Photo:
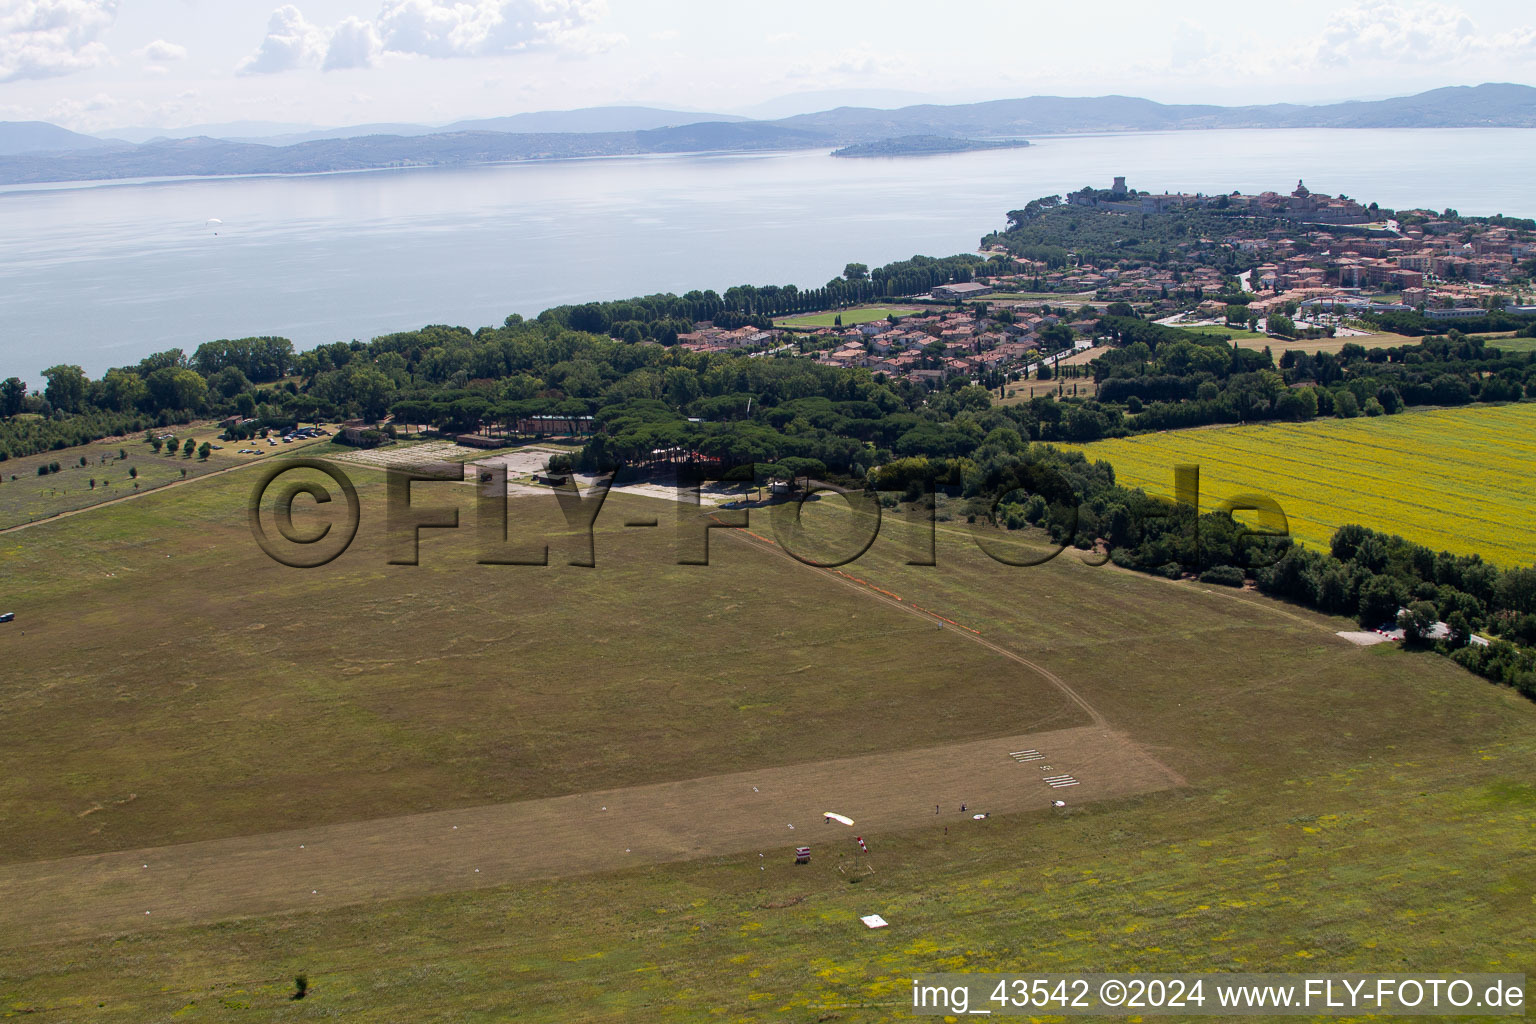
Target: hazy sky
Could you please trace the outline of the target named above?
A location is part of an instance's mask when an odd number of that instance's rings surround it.
[[[268,0],[0,0],[0,120],[41,119],[82,130],[256,120],[332,125],[394,120],[427,122],[614,103],[634,103],[731,112],[789,93],[853,89],[898,90],[948,102],[1046,93],[1068,95],[1136,94],[1166,101],[1248,102],[1369,98],[1486,81],[1536,82],[1536,14],[1527,0],[1463,0],[1460,4],[1385,0],[1292,0],[1277,4],[1195,0],[1162,8],[1117,0],[1088,4],[979,0],[958,4],[885,0],[780,0],[774,3],[689,0],[302,0],[280,5]]]

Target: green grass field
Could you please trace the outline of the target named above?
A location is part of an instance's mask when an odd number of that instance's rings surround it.
[[[0,537],[0,589],[19,617],[0,636],[19,671],[0,678],[8,741],[0,751],[0,874],[53,858],[287,829],[777,765],[1082,723],[1081,712],[1038,678],[958,634],[965,629],[1064,678],[1107,719],[1184,778],[1182,787],[1129,797],[972,821],[954,812],[866,834],[872,874],[857,872],[820,829],[727,853],[583,875],[418,895],[377,894],[322,910],[250,914],[32,941],[17,938],[47,920],[14,920],[0,939],[0,1012],[66,1020],[661,1021],[792,1019],[870,1022],[899,1018],[913,973],[943,970],[1531,971],[1536,965],[1529,844],[1536,818],[1536,707],[1430,654],[1351,646],[1333,634],[1352,625],[1249,594],[1087,566],[1074,551],[1037,568],[1008,568],[981,555],[964,522],[937,524],[937,566],[910,566],[923,534],[895,510],[845,582],[782,556],[769,514],[752,512],[753,537],[713,531],[711,566],[675,566],[669,503],[615,494],[599,518],[596,568],[569,567],[561,517],[514,504],[520,536],[545,527],[554,538],[550,567],[474,565],[472,493],[454,484],[417,489],[422,504],[459,503],[466,529],[423,536],[421,566],[385,566],[378,475],[357,471],[364,521],[355,547],[323,569],[289,570],[264,561],[245,528],[246,470]],[[833,501],[806,506],[804,528],[830,545],[850,520]],[[60,907],[93,858],[50,866]],[[873,596],[872,586],[955,621],[947,630]],[[810,867],[794,868],[786,854],[802,835],[819,849]],[[857,918],[881,912],[892,927],[869,932]],[[308,999],[289,999],[298,972],[311,980]],[[663,529],[625,527],[651,514]]]
[[[559,542],[550,568],[477,565],[473,491],[450,484],[417,500],[460,501],[466,529],[424,537],[422,566],[387,565],[381,473],[350,464],[366,515],[354,548],[328,567],[303,572],[272,563],[250,537],[243,502],[255,475],[246,471],[16,534],[0,548],[6,607],[19,618],[8,639],[30,670],[12,684],[9,724],[16,737],[0,753],[0,860],[191,841],[341,820],[521,799],[869,752],[901,743],[918,715],[931,742],[968,738],[976,724],[953,701],[997,702],[1017,693],[1017,684],[988,671],[993,657],[833,590],[785,601],[770,583],[781,575],[769,554],[749,547],[713,567],[677,566],[671,530],[639,533],[622,528],[626,496],[611,497],[596,572],[564,566]],[[906,636],[932,650],[937,661],[892,673],[871,647]],[[516,506],[529,525],[558,536],[569,532],[552,500]],[[132,814],[77,814],[99,803],[105,808],[136,793]],[[20,698],[33,691],[51,694],[46,702]],[[46,777],[27,770],[47,760]],[[1034,696],[1057,707],[1043,687]]]
[[[1263,339],[1272,342],[1276,339],[1269,339],[1267,335],[1250,330],[1229,327],[1205,325],[1178,328],[1194,333],[1224,338],[1229,341],[1236,339],[1249,341]]]
[[[899,317],[908,316],[921,311],[919,307],[905,306],[866,306],[850,308],[838,311],[779,318],[774,321],[777,326],[814,328],[834,326],[839,317],[842,325],[851,326],[877,320],[883,320],[892,315]]]
[[[312,454],[318,450],[316,441],[269,445],[266,440],[220,441],[218,427],[208,422],[157,429],[156,435],[175,434],[179,445],[174,457],[165,447],[157,454],[142,433],[10,460],[0,464],[0,530],[109,502],[255,462],[275,455]],[[205,442],[222,447],[205,459],[184,454],[183,446],[190,437],[198,446]],[[59,472],[38,476],[38,465],[60,464]],[[259,455],[239,454],[241,448],[259,450]]]
[[[1501,337],[1489,340],[1488,344],[1492,347],[1508,351],[1521,352],[1527,352],[1536,351],[1536,338],[1528,337]]]
[[[142,435],[69,448],[0,462],[0,529],[109,501],[234,466],[245,460],[230,454],[238,445],[225,444],[223,451],[213,452],[206,461],[179,453],[173,458],[164,453],[156,454]],[[199,443],[213,438],[213,432],[181,429],[178,438],[192,437]],[[37,467],[59,462],[60,472],[38,476]]]
[[[1270,424],[1163,432],[1076,446],[1091,459],[1111,462],[1119,482],[1171,498],[1174,465],[1194,463],[1201,467],[1201,505],[1207,511],[1242,492],[1272,496],[1287,514],[1291,533],[1305,543],[1325,548],[1337,527],[1350,522],[1397,534],[1439,550],[1478,554],[1501,566],[1530,565],[1536,557],[1536,405],[1522,404],[1413,411],[1389,417],[1319,420],[1302,424]]]

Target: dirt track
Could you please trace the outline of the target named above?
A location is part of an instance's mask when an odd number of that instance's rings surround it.
[[[773,547],[808,571],[814,572],[833,582],[850,587],[869,598],[917,616],[927,621],[950,621],[897,597],[864,585],[836,570],[813,567],[784,552],[775,542],[750,531],[738,530],[725,530],[726,536],[743,543],[755,543]],[[1106,731],[1109,727],[1107,720],[1092,704],[1061,678],[1033,661],[988,640],[975,631],[962,626],[954,635],[978,644],[1003,657],[1027,668],[1044,679],[1088,715],[1096,727]]]
[[[469,889],[754,850],[784,863],[796,845],[839,850],[859,834],[877,848],[880,834],[943,823],[953,828],[990,827],[959,812],[960,804],[995,815],[1048,811],[1054,798],[1074,804],[1177,786],[1181,780],[1122,735],[1098,725],[540,800],[348,823],[305,830],[0,867],[0,905],[7,909],[0,945],[25,945],[69,937],[116,933]],[[1068,772],[1081,784],[1053,790],[1042,779]],[[824,822],[825,810],[854,817],[855,828]],[[1046,756],[1021,764],[1008,755],[1030,748]]]

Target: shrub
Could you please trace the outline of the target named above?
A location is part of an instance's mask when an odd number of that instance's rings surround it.
[[[1239,568],[1228,565],[1219,565],[1206,570],[1199,577],[1200,582],[1231,587],[1241,587],[1245,581],[1245,573]]]

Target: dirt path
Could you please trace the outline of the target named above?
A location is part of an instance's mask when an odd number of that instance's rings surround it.
[[[768,545],[806,570],[853,589],[869,598],[933,622],[941,623],[949,621],[936,613],[870,587],[833,570],[808,565],[785,552],[773,541],[746,530],[728,529],[723,531],[727,536],[742,542]],[[1062,679],[1042,666],[1009,649],[994,643],[968,628],[952,629],[953,634],[983,647],[1030,670],[1044,679],[1087,714],[1096,726],[1104,729],[1109,727],[1106,719],[1091,703]]]
[[[952,829],[991,827],[969,814],[1048,813],[1055,798],[1078,804],[1174,787],[1182,781],[1123,735],[1098,726],[1083,727],[531,801],[347,823],[295,831],[0,867],[0,905],[6,909],[0,944],[10,946],[294,911],[328,908],[428,893],[455,891],[759,850],[769,871],[792,870],[792,848],[809,844],[817,857],[853,852],[856,834],[878,851],[880,834],[943,823]],[[854,818],[853,828],[824,821],[826,810]],[[1070,774],[1078,784],[1052,789],[1043,779]],[[1011,753],[1037,750],[1043,757],[1020,763]]]
[[[951,632],[961,638],[979,645],[1030,670],[1044,679],[1086,713],[1099,728],[1108,728],[1108,721],[1094,706],[1060,677],[1036,663],[1011,650],[998,645],[978,634],[964,629],[956,629]],[[916,607],[898,598],[892,598],[829,571],[806,566],[811,569],[840,583],[853,588],[873,599],[931,621],[940,621],[934,613]]]

